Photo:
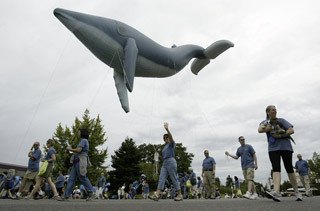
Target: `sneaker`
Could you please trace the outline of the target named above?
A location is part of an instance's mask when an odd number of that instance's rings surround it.
[[[149,196],[150,199],[156,201],[158,201],[160,199],[160,195],[159,197],[155,192],[153,195]]]
[[[252,194],[248,191],[247,190],[246,194],[243,195],[244,198],[249,199],[250,199],[250,198]]]
[[[62,200],[60,201],[69,201],[69,197],[63,196],[61,198]]]
[[[53,196],[52,199],[59,201],[63,201],[63,200],[58,194],[57,196]]]
[[[257,200],[259,198],[257,193],[254,193],[248,198],[252,200]]]
[[[305,195],[307,196],[305,197],[312,197],[313,195],[311,190],[307,191],[306,191]]]
[[[17,192],[16,197],[16,199],[21,199],[22,197],[20,192]]]
[[[24,196],[24,199],[29,200],[34,200],[34,198],[30,196],[26,196],[25,198]]]
[[[177,195],[174,199],[174,201],[182,201],[183,199],[183,198],[182,194]]]
[[[265,192],[267,196],[268,196],[272,199],[277,202],[280,202],[282,200],[280,199],[281,195],[280,194],[274,191],[267,191]]]
[[[296,201],[302,201],[303,197],[302,199],[302,194],[299,192],[297,192],[295,193]]]

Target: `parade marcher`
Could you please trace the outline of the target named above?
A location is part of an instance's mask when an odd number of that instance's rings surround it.
[[[41,157],[41,150],[39,149],[40,145],[40,143],[38,142],[34,142],[28,154],[29,159],[28,163],[28,167],[26,172],[23,177],[20,187],[16,195],[19,199],[22,195],[22,193],[23,193],[28,182],[28,180],[30,180],[34,183],[39,170],[39,165]],[[28,189],[27,193],[29,190],[29,187],[27,187]]]
[[[234,176],[234,180],[235,192],[236,192],[235,197],[239,198],[243,197],[240,187],[240,181],[238,177],[236,176]]]
[[[164,123],[164,127],[167,132],[167,133],[163,135],[163,139],[165,143],[165,145],[162,151],[162,154],[163,164],[161,168],[160,173],[157,189],[155,193],[150,198],[156,201],[160,200],[160,193],[162,189],[164,189],[165,182],[167,177],[169,176],[174,186],[175,191],[178,191],[177,196],[173,197],[175,201],[182,201],[183,199],[177,173],[177,163],[174,157],[175,157],[175,147],[176,145],[169,129],[168,123]]]
[[[230,153],[226,151],[225,154],[237,160],[240,156],[241,158],[241,165],[243,172],[244,177],[247,183],[247,190],[246,194],[243,195],[244,198],[251,199],[258,199],[258,197],[255,186],[254,181],[254,172],[258,167],[257,163],[257,159],[255,151],[251,145],[247,144],[245,144],[245,139],[242,135],[238,139],[238,140],[241,146],[238,148],[235,155],[231,155]]]
[[[189,195],[190,193],[192,197],[195,198],[197,197],[197,179],[196,174],[190,166],[188,170],[189,176],[189,180],[191,184],[190,191]]]
[[[197,198],[202,198],[203,190],[203,184],[202,180],[200,176],[198,176],[197,179]]]
[[[106,176],[105,178],[104,173],[101,173],[101,175],[99,179],[98,180],[97,187],[98,185],[98,192],[97,190],[98,194],[97,193],[98,197],[99,198],[103,199],[104,197],[103,198],[103,193],[102,193],[106,183]]]
[[[143,197],[144,199],[148,199],[150,190],[149,185],[147,181],[148,180],[144,180],[142,184],[142,191]]]
[[[51,139],[48,139],[46,143],[46,145],[48,149],[47,153],[43,161],[49,162],[48,163],[48,165],[44,174],[40,175],[37,175],[36,182],[35,186],[31,193],[25,198],[28,199],[33,199],[35,194],[40,190],[41,184],[42,184],[44,180],[46,180],[50,186],[53,193],[53,199],[60,201],[61,199],[51,178],[52,178],[52,174],[54,163],[56,160],[56,151],[53,147],[53,142],[55,142]]]
[[[215,188],[215,178],[216,164],[215,159],[209,156],[209,151],[207,150],[204,151],[205,158],[203,161],[202,168],[202,172],[203,182],[205,190],[205,197],[206,199],[211,198],[209,199],[214,199],[216,198],[215,193],[216,189]]]
[[[266,133],[268,144],[268,148],[269,158],[271,162],[273,173],[272,177],[274,185],[274,190],[265,192],[270,197],[275,201],[281,201],[280,187],[281,181],[281,157],[288,176],[289,180],[295,192],[296,200],[298,201],[302,201],[302,194],[298,191],[298,187],[292,164],[292,159],[293,149],[291,143],[292,139],[291,136],[294,132],[293,125],[286,120],[282,118],[277,118],[277,108],[273,105],[269,105],[266,109],[266,119],[261,122],[258,128],[258,133]]]
[[[300,181],[301,181],[305,189],[305,192],[307,197],[312,196],[312,192],[310,190],[310,181],[309,177],[310,171],[309,165],[307,161],[302,159],[302,155],[300,154],[297,155],[298,161],[296,161],[295,166],[296,172],[298,172],[300,177]]]
[[[64,196],[65,201],[69,198],[72,193],[73,188],[75,184],[75,181],[78,179],[85,188],[88,194],[87,201],[89,201],[95,199],[95,197],[92,185],[89,179],[86,175],[87,173],[87,169],[91,164],[88,156],[89,148],[89,133],[87,129],[80,129],[79,132],[80,137],[80,141],[76,148],[73,148],[70,146],[67,147],[67,150],[74,153],[72,157],[71,156],[71,161],[72,165],[67,184],[67,187]]]
[[[56,187],[57,191],[59,194],[59,196],[62,196],[64,191],[64,187],[65,179],[61,171],[59,171],[59,174],[55,182]]]

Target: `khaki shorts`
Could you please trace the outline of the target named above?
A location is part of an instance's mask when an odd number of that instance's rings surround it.
[[[29,170],[27,170],[24,176],[26,179],[33,180],[35,179],[38,173],[38,171],[34,172],[33,172]]]
[[[254,176],[254,168],[250,168],[243,170],[243,173],[245,180],[252,180],[253,182]]]

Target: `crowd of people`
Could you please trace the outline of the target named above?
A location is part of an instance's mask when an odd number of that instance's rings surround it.
[[[80,140],[76,148],[68,146],[66,150],[72,152],[70,173],[67,178],[60,171],[58,176],[54,181],[52,178],[52,173],[56,156],[56,152],[53,146],[53,141],[51,138],[46,142],[47,152],[43,157],[41,151],[39,142],[35,142],[32,146],[28,154],[28,167],[25,175],[21,178],[15,175],[15,171],[12,169],[2,174],[0,178],[1,197],[16,199],[24,198],[29,200],[37,198],[50,198],[60,201],[66,201],[72,198],[75,199],[83,198],[89,201],[96,199],[109,199],[108,192],[110,185],[103,172],[97,182],[97,186],[93,186],[87,175],[87,169],[91,164],[88,154],[89,150],[89,132],[85,129],[79,129]],[[135,199],[138,189],[144,199],[151,199],[157,201],[163,198],[169,198],[178,201],[188,198],[195,198],[214,199],[222,197],[215,183],[216,163],[214,158],[210,156],[208,150],[204,150],[204,159],[202,165],[202,170],[201,177],[196,175],[192,168],[188,168],[188,172],[178,174],[177,169],[177,163],[175,159],[175,148],[176,144],[170,131],[168,123],[164,123],[164,128],[167,132],[162,136],[165,144],[162,153],[162,157],[163,163],[161,167],[157,188],[155,192],[150,195],[150,188],[146,176],[142,174],[139,180],[134,181],[129,185],[127,189],[125,184],[119,188],[116,197],[119,199]],[[280,187],[281,181],[281,158],[282,160],[290,182],[295,192],[296,201],[302,201],[302,196],[298,189],[297,181],[294,173],[294,169],[299,173],[300,179],[305,187],[307,196],[311,196],[309,175],[310,170],[307,162],[302,159],[302,155],[298,154],[296,164],[292,166],[292,161],[293,150],[291,142],[294,142],[291,136],[294,132],[293,125],[283,118],[277,118],[277,111],[275,106],[271,105],[266,108],[266,118],[259,124],[258,133],[266,133],[268,144],[268,153],[272,168],[272,174],[273,188],[265,192],[266,196],[276,201],[281,201]],[[251,145],[247,144],[244,137],[240,136],[238,140],[240,144],[234,155],[226,151],[225,155],[237,160],[241,157],[241,166],[247,186],[246,194],[242,194],[238,177],[234,176],[234,186],[231,197],[243,197],[248,199],[255,200],[259,198],[256,189],[254,179],[255,170],[259,169],[256,152]],[[74,185],[77,180],[82,184],[79,187]],[[40,161],[44,163],[39,167]]]

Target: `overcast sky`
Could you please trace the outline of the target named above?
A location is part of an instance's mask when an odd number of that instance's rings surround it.
[[[309,159],[316,150],[319,154],[320,144],[318,136],[320,113],[320,75],[319,71],[320,63],[320,1],[316,0],[303,1],[299,0],[281,1],[274,0],[260,1],[209,0],[197,1],[181,0],[170,1],[126,0],[108,1],[99,0],[83,1],[46,1],[2,0],[0,4],[0,86],[1,90],[0,113],[0,162],[27,165],[27,153],[34,140],[43,143],[52,136],[58,123],[71,127],[76,117],[81,117],[87,107],[90,111],[91,117],[95,118],[99,114],[102,119],[108,139],[104,147],[108,148],[109,155],[113,154],[127,136],[132,137],[138,145],[143,143],[162,144],[163,122],[167,121],[176,142],[182,142],[189,152],[195,155],[192,165],[196,173],[200,174],[204,150],[208,149],[217,162],[217,175],[223,182],[227,175],[242,177],[240,160],[227,159],[224,154],[226,150],[234,154],[239,145],[237,138],[241,135],[245,136],[247,143],[252,145],[257,153],[259,168],[256,172],[256,180],[264,183],[269,176],[271,167],[268,157],[266,136],[257,132],[258,125],[265,117],[265,107],[272,103],[278,107],[278,117],[283,117],[293,124],[295,129],[294,162],[297,153],[301,153],[304,159]],[[196,76],[191,73],[190,68],[191,61],[181,72],[169,78],[135,78],[135,86],[133,92],[129,94],[130,112],[126,114],[121,108],[114,84],[113,70],[95,57],[53,14],[53,10],[58,7],[118,20],[135,28],[163,46],[195,44],[205,48],[217,40],[224,39],[232,41],[235,45],[210,63]],[[105,163],[110,166],[110,156]]]

